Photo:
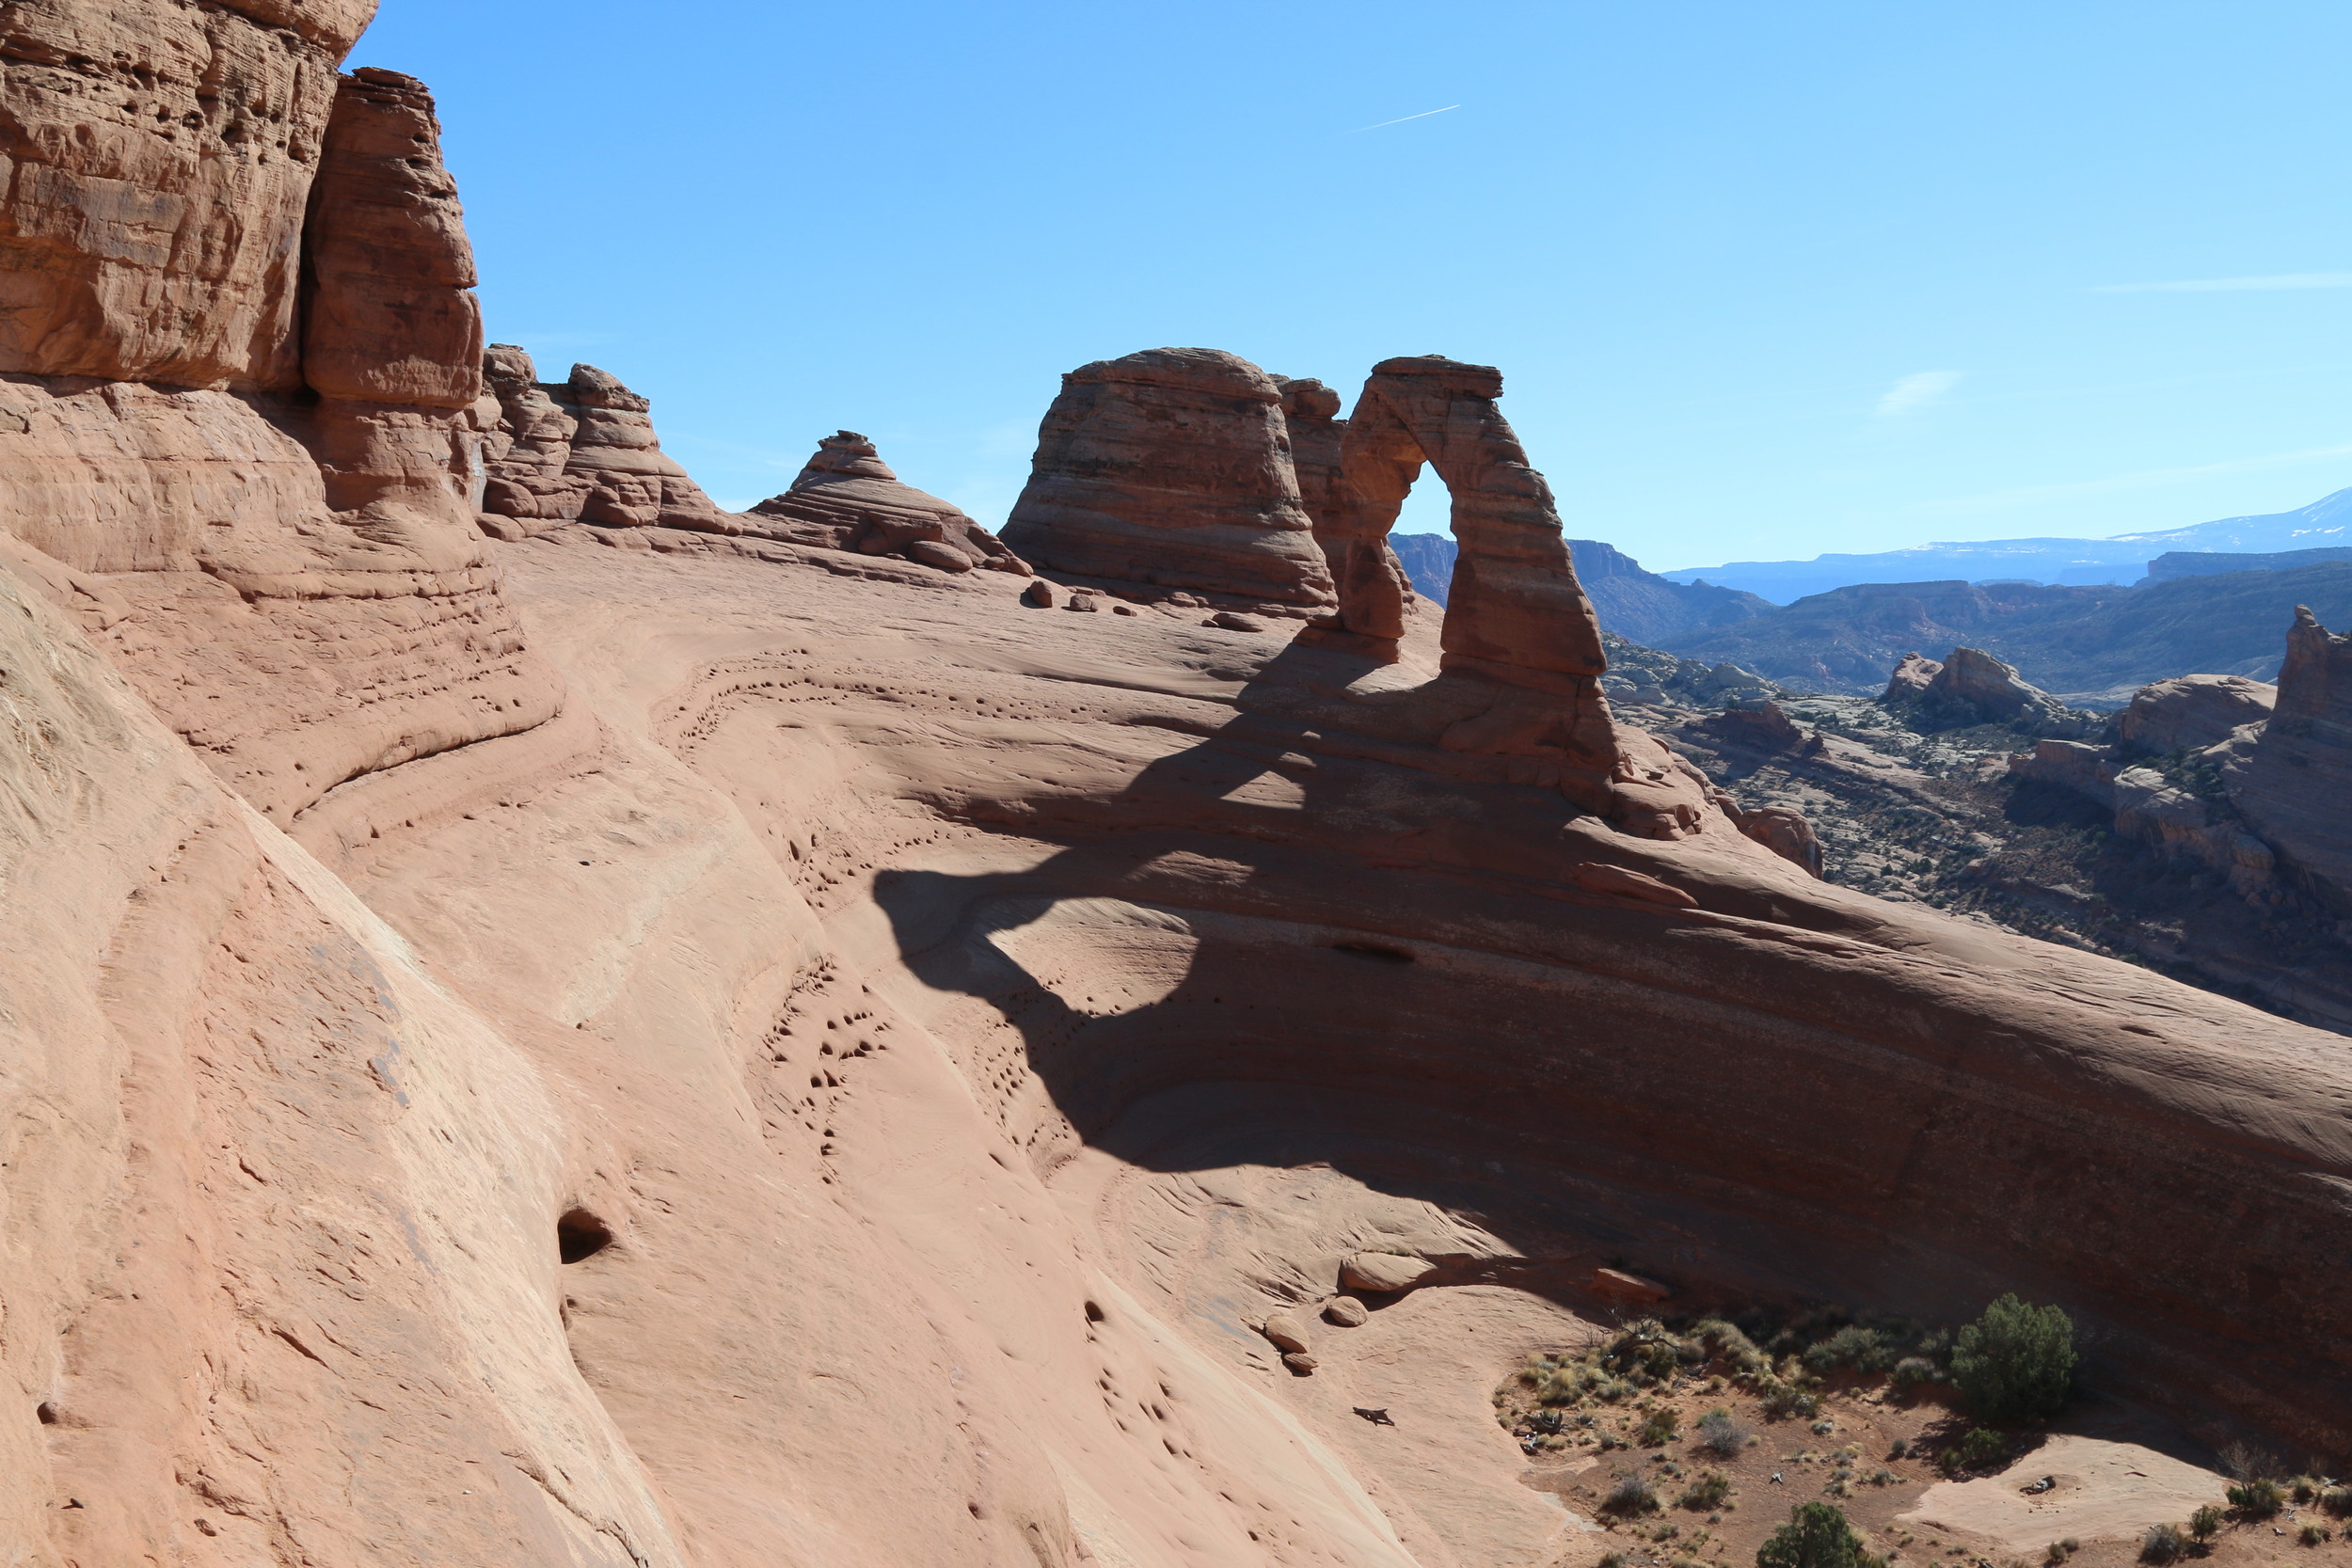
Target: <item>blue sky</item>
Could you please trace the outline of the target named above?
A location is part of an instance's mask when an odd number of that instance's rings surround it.
[[[414,72],[435,87],[480,261],[492,338],[524,344],[553,378],[580,357],[650,395],[664,443],[724,503],[740,506],[784,487],[823,433],[869,433],[903,476],[994,523],[1012,501],[1061,371],[1163,343],[1215,346],[1352,391],[1376,358],[1435,351],[1503,368],[1509,413],[1577,536],[1605,538],[1656,569],[2014,535],[2097,535],[2289,508],[2352,483],[2352,124],[2341,108],[2352,9],[2338,3],[1978,3],[1242,4],[621,4],[614,0],[390,0],[352,60]],[[1404,527],[1444,526],[1425,479]]]

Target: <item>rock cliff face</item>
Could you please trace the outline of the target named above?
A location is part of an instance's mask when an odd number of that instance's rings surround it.
[[[2289,874],[2336,910],[2352,911],[2352,823],[2344,808],[2344,789],[2352,781],[2352,637],[2329,633],[2306,608],[2298,606],[2280,673],[2275,711],[2247,744],[2231,743],[2224,772],[2231,799],[2257,834],[2283,859]]]
[[[1609,719],[1596,640],[1546,502],[1474,367],[1403,361],[1347,426],[1393,477],[1410,442],[1457,486],[1470,589],[1380,648],[1141,593],[1122,615],[1009,571],[946,571],[717,522],[661,464],[641,398],[585,367],[557,388],[493,349],[499,419],[469,404],[438,164],[373,166],[385,125],[428,128],[419,88],[355,79],[352,180],[210,185],[184,231],[239,241],[119,263],[53,209],[45,300],[76,290],[109,370],[0,361],[0,1542],[29,1566],[631,1568],[931,1561],[999,1568],[1382,1568],[1597,1559],[1602,1542],[1529,1487],[1488,1394],[1531,1351],[1592,1337],[1624,1293],[1855,1300],[1950,1322],[2014,1287],[2099,1330],[2103,1386],[2322,1448],[2347,1448],[2352,1090],[2338,1040],[2126,967],[1867,897],[1807,874],[1800,821],[1724,811],[1694,768]],[[1324,560],[1280,461],[1279,394],[1218,357],[1091,381],[1047,442],[1066,457],[1097,415],[1118,483],[1040,458],[1080,538],[1136,568],[1290,584],[1309,608]],[[27,144],[127,148],[91,40],[190,77],[230,47],[330,69],[360,14],[289,1],[154,10],[10,7],[8,80],[56,81]],[[354,292],[317,339],[330,394],[294,395],[305,351],[237,256],[259,234],[297,275],[308,233],[410,232],[394,285],[323,265],[315,287]],[[536,509],[496,541],[460,526],[471,433]],[[793,495],[897,484],[838,436]],[[1209,533],[1119,507],[1143,490],[1228,497]],[[334,143],[326,81],[283,131],[287,148]],[[201,173],[169,139],[121,199]],[[2322,677],[2280,709],[2326,721],[2333,646],[2311,641]],[[316,411],[343,404],[358,427],[406,434],[336,445]],[[158,364],[227,366],[213,386],[142,381]],[[1209,479],[1184,480],[1183,430],[1204,432]],[[1242,1323],[1281,1322],[1305,1363]]]
[[[1090,363],[1070,373],[1042,424],[1031,478],[1009,516],[1003,538],[1009,547],[1040,567],[1080,579],[1184,590],[1247,608],[1295,615],[1320,612],[1333,604],[1332,583],[1299,493],[1281,411],[1282,392],[1266,373],[1236,356],[1216,350],[1168,348]]]

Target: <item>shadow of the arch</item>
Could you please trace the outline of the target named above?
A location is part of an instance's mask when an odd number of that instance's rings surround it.
[[[1580,1074],[1624,1079],[1629,1039],[1656,1034],[1652,992],[1624,981],[1479,947],[1477,901],[1427,866],[1374,865],[1326,842],[1302,844],[1263,831],[1234,794],[1273,768],[1297,789],[1292,818],[1342,817],[1361,808],[1334,770],[1269,762],[1327,739],[1327,725],[1287,716],[1301,688],[1330,689],[1379,665],[1295,644],[1269,659],[1216,730],[1146,764],[1073,832],[1045,835],[1061,847],[1028,870],[971,875],[885,869],[872,885],[906,968],[932,989],[982,1000],[1021,1036],[1027,1063],[1061,1117],[1088,1146],[1146,1171],[1325,1164],[1371,1190],[1467,1216],[1523,1256],[1510,1282],[1589,1312],[1600,1306],[1581,1290],[1597,1258],[1619,1257],[1688,1284],[1791,1295],[1830,1278],[1867,1291],[1903,1275],[1902,1299],[1970,1296],[1980,1283],[1952,1259],[1855,1229],[1850,1218],[1678,1177],[1681,1128],[1661,1093],[1653,1117],[1599,1140],[1572,1114],[1549,1120],[1544,1107],[1575,1105]],[[1101,956],[1141,940],[1164,972],[1148,1001],[1089,1006],[1136,949]],[[1102,987],[1038,972],[1024,946],[1098,965]],[[1145,869],[1173,857],[1217,864],[1216,878],[1176,888]],[[1529,788],[1563,822],[1581,814],[1553,791]],[[1119,911],[1140,909],[1167,918],[1143,931]]]

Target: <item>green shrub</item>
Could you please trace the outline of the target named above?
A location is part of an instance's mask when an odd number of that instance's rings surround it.
[[[2315,1546],[2330,1539],[2330,1532],[2328,1528],[2315,1522],[2305,1522],[2298,1528],[2296,1540],[2305,1546]]]
[[[1674,1408],[1662,1407],[1649,1413],[1639,1429],[1640,1445],[1645,1447],[1657,1447],[1676,1439],[1679,1434],[1679,1415]]]
[[[1584,1375],[1581,1370],[1573,1366],[1564,1366],[1540,1372],[1535,1378],[1535,1390],[1538,1402],[1548,1406],[1559,1406],[1576,1403],[1581,1397],[1585,1388]]]
[[[1808,1418],[1818,1414],[1819,1401],[1813,1394],[1794,1384],[1765,1373],[1757,1380],[1756,1390],[1768,1415],[1777,1418]]]
[[[2033,1307],[2010,1293],[1991,1304],[1979,1321],[1961,1329],[1951,1356],[1953,1379],[1972,1414],[1981,1420],[2007,1423],[2034,1423],[2047,1420],[2062,1408],[2069,1394],[2075,1359],[2071,1321],[2058,1307]]]
[[[1851,1367],[1867,1373],[1883,1372],[1897,1363],[1897,1347],[1883,1331],[1851,1323],[1808,1348],[1804,1354],[1806,1365],[1819,1371],[1836,1367]]]
[[[1938,1381],[1940,1373],[1933,1361],[1922,1356],[1907,1356],[1897,1362],[1892,1370],[1892,1381],[1899,1389],[1909,1389]]]
[[[1886,1457],[1890,1460],[1900,1460],[1906,1458],[1912,1449],[1909,1439],[1899,1436],[1893,1440]]]
[[[1602,1505],[1603,1510],[1626,1517],[1656,1511],[1661,1506],[1654,1489],[1645,1476],[1637,1471],[1619,1475]]]
[[[1789,1517],[1756,1551],[1756,1568],[1883,1568],[1883,1560],[1870,1554],[1841,1511],[1832,1505],[1817,1502],[1798,1505]]]
[[[2285,1498],[2283,1491],[2276,1481],[2265,1479],[2256,1479],[2227,1488],[2227,1497],[2231,1505],[2251,1519],[2269,1519],[2279,1513],[2284,1506]]]
[[[1945,1449],[1941,1456],[1941,1464],[1947,1471],[1956,1473],[1988,1468],[2006,1457],[2009,1446],[1999,1433],[1978,1427]]]
[[[2191,1515],[2188,1522],[2189,1534],[2200,1544],[2207,1542],[2221,1529],[2225,1517],[2219,1508],[2209,1504],[2199,1507]]]
[[[2179,1528],[2171,1524],[2159,1524],[2150,1528],[2144,1535],[2139,1560],[2153,1564],[2169,1564],[2179,1559],[2185,1550],[2185,1542]]]
[[[2352,1487],[2338,1485],[2322,1493],[2318,1500],[2320,1507],[2330,1515],[2338,1517],[2352,1517]]]
[[[1678,1506],[1697,1513],[1720,1509],[1730,1497],[1733,1487],[1730,1479],[1720,1471],[1708,1471],[1692,1481],[1677,1499]]]

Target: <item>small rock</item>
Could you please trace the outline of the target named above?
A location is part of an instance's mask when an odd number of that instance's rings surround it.
[[[1093,594],[1081,590],[1073,593],[1067,609],[1073,611],[1088,612],[1098,612],[1101,608],[1100,601]]]
[[[1303,1325],[1290,1312],[1279,1311],[1268,1316],[1261,1330],[1266,1338],[1283,1351],[1304,1353],[1310,1348]]]
[[[1054,608],[1057,601],[1057,594],[1055,585],[1043,578],[1032,579],[1022,593],[1021,599],[1024,604],[1033,608],[1049,609]]]
[[[1122,603],[1115,603],[1112,607],[1112,612],[1117,615],[1135,616],[1139,613],[1134,606]]]
[[[1266,624],[1259,618],[1234,611],[1226,610],[1217,612],[1208,617],[1203,624],[1209,626],[1251,633],[1263,632],[1268,629]]]
[[[1435,1265],[1423,1259],[1388,1253],[1361,1252],[1348,1258],[1341,1268],[1341,1283],[1349,1289],[1384,1293],[1393,1293],[1410,1289],[1435,1269]]]
[[[1326,1321],[1337,1326],[1347,1327],[1360,1326],[1368,1321],[1369,1313],[1363,1304],[1353,1297],[1342,1295],[1334,1297],[1324,1306],[1323,1314]]]
[[[962,573],[972,571],[976,563],[967,554],[942,541],[919,539],[907,544],[903,548],[904,555],[911,561],[948,572]]]
[[[1290,1352],[1281,1356],[1282,1364],[1295,1374],[1301,1376],[1311,1375],[1320,1365],[1314,1355],[1302,1352]]]

